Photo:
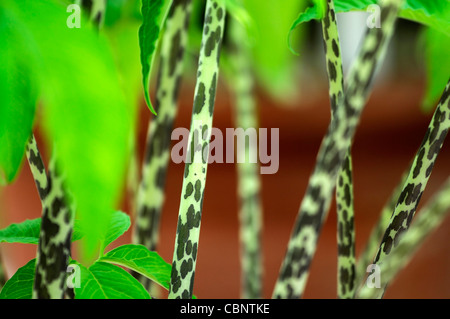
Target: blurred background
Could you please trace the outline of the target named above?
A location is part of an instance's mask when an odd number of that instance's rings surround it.
[[[316,155],[330,119],[328,88],[320,24],[315,21],[303,25],[293,33],[293,45],[300,55],[294,55],[287,46],[287,31],[304,3],[299,1],[295,11],[281,12],[279,20],[274,18],[272,22],[255,18],[259,33],[253,40],[256,82],[255,97],[258,103],[260,128],[279,128],[279,171],[272,175],[261,175],[264,220],[263,233],[264,282],[264,298],[270,298],[302,198],[315,162]],[[421,143],[437,101],[432,99],[427,112],[423,102],[428,88],[424,28],[406,20],[399,20],[393,40],[375,81],[373,91],[361,119],[352,149],[355,205],[356,255],[360,254],[383,206]],[[194,291],[198,298],[239,298],[240,284],[236,165],[212,163],[208,169]],[[450,298],[450,217],[430,236],[410,263],[389,286],[384,298]],[[321,235],[303,298],[336,298],[337,275],[336,210],[334,200]],[[21,172],[14,184],[5,188],[1,195],[0,226],[41,216],[40,202],[28,165],[23,165]],[[169,167],[165,204],[161,222],[160,254],[169,264],[172,259],[184,166],[171,162]],[[189,128],[192,108],[198,42],[195,27],[201,25],[202,15],[194,11],[191,34],[192,42],[187,50],[185,79],[182,85],[178,117],[174,126]],[[358,49],[359,40],[366,27],[367,13],[347,13],[338,15],[345,73]],[[216,100],[213,126],[223,130],[233,126],[233,98],[225,77],[220,77]],[[9,277],[36,254],[36,246],[17,244],[1,244],[0,250]],[[440,153],[418,210],[450,175],[450,147],[446,143]],[[138,117],[137,140],[141,159],[143,154],[150,113],[141,97]],[[36,129],[37,138],[47,164],[48,156],[38,122]],[[130,204],[124,192],[121,209],[130,214]],[[268,33],[278,28],[286,35],[275,40]],[[114,245],[129,243],[131,239],[131,230]]]

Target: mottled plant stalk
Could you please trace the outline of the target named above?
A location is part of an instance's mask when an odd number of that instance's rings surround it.
[[[263,273],[261,239],[262,225],[262,207],[260,195],[261,184],[258,163],[252,163],[250,154],[256,154],[257,150],[255,145],[246,140],[244,150],[245,162],[237,162],[238,183],[240,234],[241,289],[241,297],[245,299],[253,299],[262,298],[262,285]],[[229,84],[234,94],[234,101],[235,111],[234,120],[237,128],[248,129],[254,129],[258,127],[256,102],[253,90],[254,82],[251,67],[251,59],[246,32],[242,25],[232,20],[229,26],[230,38],[230,45],[229,54],[231,71],[229,77]]]
[[[170,146],[172,129],[177,112],[177,103],[183,70],[183,57],[188,35],[188,29],[191,10],[191,0],[174,0],[168,14],[165,30],[162,41],[160,57],[160,64],[156,94],[155,110],[159,113],[149,124],[144,160],[142,168],[142,177],[139,185],[137,199],[137,213],[133,238],[133,243],[142,244],[152,251],[156,250],[158,245],[160,218],[163,204],[167,170],[170,158]],[[150,289],[151,281],[142,275],[134,274],[146,288]]]
[[[308,277],[310,265],[315,252],[320,232],[327,215],[339,171],[342,166],[370,91],[370,87],[375,69],[384,54],[393,32],[396,19],[402,0],[387,0],[380,3],[381,19],[381,28],[368,29],[359,54],[352,66],[344,93],[344,102],[343,107],[337,107],[321,145],[316,162],[315,168],[310,178],[306,192],[298,213],[288,246],[273,293],[273,298],[301,298]]]
[[[30,169],[36,185],[41,202],[42,206],[44,205],[44,201],[50,191],[51,186],[50,185],[49,180],[40,152],[38,148],[36,140],[33,134],[32,134],[26,146],[26,154]]]
[[[201,218],[209,154],[209,146],[211,135],[214,106],[219,69],[219,63],[226,11],[225,10],[225,0],[207,0],[203,30],[193,108],[184,175],[173,258],[169,297],[175,299],[184,298],[182,299],[192,298],[195,270],[198,248]]]
[[[356,288],[356,268],[355,245],[354,213],[353,194],[352,159],[350,149],[344,161],[344,164],[339,174],[336,189],[337,223],[338,267],[337,295],[339,299],[349,299],[353,298]]]
[[[379,219],[377,223],[372,230],[369,238],[363,252],[359,258],[357,263],[356,274],[356,282],[359,286],[361,282],[362,283],[366,275],[366,270],[368,266],[372,264],[373,261],[378,249],[383,235],[388,225],[398,199],[402,191],[404,182],[405,182],[408,175],[409,170],[404,172],[401,178],[399,183],[392,192],[390,197],[382,209]]]
[[[371,299],[382,298],[389,282],[394,279],[397,274],[408,264],[414,255],[419,249],[429,235],[441,224],[444,219],[450,212],[450,177],[441,188],[426,205],[420,210],[416,219],[406,233],[402,237],[400,242],[384,260],[380,267],[380,288],[370,288],[365,284],[358,293],[358,298]]]
[[[63,178],[57,173],[56,169],[55,156],[51,158],[48,176],[45,172],[45,168],[36,143],[34,136],[31,136],[26,149],[27,158],[40,196],[43,208],[40,236],[38,247],[36,262],[36,269],[32,295],[33,299],[63,299],[65,294],[66,286],[66,272],[71,252],[71,239],[73,227],[73,214],[71,208],[66,205],[66,197],[63,184]]]
[[[353,189],[352,174],[352,166],[351,147],[350,147],[340,170],[336,186],[337,226],[338,262],[338,279],[337,292],[338,298],[343,299],[353,298],[355,287],[355,244],[354,221]],[[333,0],[327,0],[326,7],[326,11],[322,20],[322,29],[324,42],[327,70],[329,82],[329,92],[331,104],[332,117],[333,117],[337,107],[343,108],[344,81],[339,38],[337,23],[335,15]]]
[[[393,247],[398,245],[403,232],[407,230],[413,218],[422,195],[430,176],[436,160],[450,127],[450,80],[449,80],[432,118],[422,143],[417,152],[407,178],[404,184],[388,226],[385,232],[376,256],[374,260],[374,264],[381,264],[385,258],[389,255]]]

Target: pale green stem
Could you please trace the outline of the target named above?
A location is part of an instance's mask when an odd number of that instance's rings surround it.
[[[188,35],[188,28],[191,10],[191,1],[181,0],[174,0],[167,17],[164,35],[162,39],[155,107],[158,115],[151,120],[148,129],[146,147],[142,170],[142,177],[138,188],[136,209],[137,213],[133,235],[133,243],[145,245],[151,251],[157,250],[159,239],[159,230],[161,213],[163,206],[167,171],[170,158],[170,146],[172,130],[177,113],[177,104],[183,71],[183,57]],[[150,290],[151,282],[145,277],[138,274],[134,274],[146,288]]]
[[[244,152],[244,162],[237,162],[238,184],[240,235],[241,288],[241,297],[245,299],[256,299],[262,297],[262,291],[263,273],[261,239],[262,225],[262,207],[260,195],[261,184],[259,163],[251,163],[251,154],[256,154],[256,141],[251,139],[250,134],[245,140]],[[229,54],[231,71],[227,79],[234,94],[234,121],[237,128],[242,128],[246,133],[248,129],[255,132],[254,137],[256,137],[256,131],[258,127],[257,118],[257,107],[254,92],[254,82],[251,67],[251,59],[246,32],[243,26],[233,19],[229,24],[230,40],[230,47]]]
[[[385,258],[389,255],[393,248],[399,244],[402,233],[407,230],[413,218],[422,195],[429,179],[437,157],[442,147],[450,126],[450,80],[449,80],[432,118],[422,143],[417,152],[407,178],[404,184],[388,226],[385,232],[376,256],[374,260],[374,264],[381,264]]]
[[[366,275],[366,271],[368,266],[372,264],[373,261],[378,249],[383,235],[385,231],[389,224],[390,219],[395,208],[395,206],[403,188],[404,183],[408,175],[409,170],[404,172],[400,180],[400,183],[396,186],[387,202],[385,204],[381,212],[379,219],[377,223],[372,230],[370,236],[362,253],[357,262],[356,281],[358,285],[363,281]]]
[[[336,189],[337,222],[338,268],[337,275],[338,279],[337,292],[338,298],[343,299],[352,298],[355,290],[355,248],[354,217],[352,167],[351,149],[350,147],[339,173]],[[327,70],[329,82],[329,93],[331,104],[332,118],[337,108],[343,108],[344,81],[340,45],[337,22],[335,17],[334,4],[333,0],[327,0],[326,12],[322,22],[322,27],[326,59]]]
[[[199,240],[201,219],[209,155],[209,146],[211,135],[214,106],[219,69],[220,50],[222,41],[226,13],[225,8],[225,0],[207,0],[198,68],[188,145],[180,205],[172,267],[169,298],[181,298],[185,299],[192,298]]]
[[[73,208],[66,205],[67,196],[66,195],[63,178],[56,171],[56,164],[53,156],[50,164],[50,168],[47,176],[34,136],[31,136],[26,149],[27,158],[41,199],[43,211],[42,216],[41,228],[36,261],[36,269],[32,295],[33,299],[64,299],[66,288],[66,271],[71,253],[71,242],[73,226]]]

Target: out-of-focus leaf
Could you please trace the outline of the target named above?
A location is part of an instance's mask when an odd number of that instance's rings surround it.
[[[440,31],[450,36],[450,1],[448,0],[431,1],[427,0],[407,0],[399,14],[400,17],[423,24],[432,28]]]
[[[9,8],[8,2],[1,2],[0,7],[0,38],[2,42],[0,49],[0,160],[0,185],[12,182],[16,176],[23,158],[26,144],[31,134],[37,98],[36,81],[33,66],[37,53],[32,39],[28,33],[23,31],[21,22]]]
[[[160,32],[164,23],[169,8],[172,2],[171,0],[142,0],[142,11],[143,22],[139,30],[139,42],[141,53],[140,57],[142,66],[142,73],[145,99],[150,110],[156,115],[156,113],[152,105],[149,92],[150,77],[156,49],[158,44],[158,40],[160,36]]]
[[[5,284],[0,294],[0,299],[32,299],[32,291],[34,279],[35,271],[35,266],[36,260],[32,259],[25,265],[19,268],[16,272]]]
[[[140,22],[141,20],[140,6],[141,0],[115,0],[113,1],[106,1],[106,6],[105,19],[104,24],[106,28],[113,26],[124,19],[132,20],[134,22]]]
[[[139,44],[138,37],[139,21],[128,15],[124,17],[108,28],[103,29],[109,40],[113,51],[114,57],[119,73],[120,82],[126,97],[127,108],[132,119],[132,126],[129,138],[130,142],[129,146],[130,148],[128,152],[130,155],[136,148],[136,140],[135,136],[137,121],[137,116],[141,94],[141,82],[140,78],[141,70],[141,65],[139,59]]]
[[[406,0],[402,8],[399,13],[400,17],[426,25],[445,33],[450,36],[450,1],[448,0],[437,1],[421,0]],[[372,4],[377,4],[378,0],[334,0],[335,12],[365,11]],[[291,26],[289,35],[299,24],[315,19],[320,19],[321,17],[317,2],[321,0],[315,0],[313,4],[300,13],[297,18]]]
[[[257,36],[257,31],[254,20],[245,8],[242,3],[242,1],[234,0],[226,0],[226,8],[232,18],[233,18],[237,21],[246,29],[248,37],[248,42],[254,42]]]
[[[435,107],[450,76],[450,37],[443,33],[431,28],[427,28],[425,31],[425,60],[427,79],[426,91],[422,103],[423,110],[430,113]]]
[[[77,206],[77,213],[86,234],[83,247],[86,257],[91,257],[99,246],[99,240],[104,234],[114,207],[122,188],[127,160],[131,122],[131,115],[126,105],[123,91],[110,47],[102,35],[90,28],[84,19],[81,23],[81,28],[69,28],[67,21],[71,13],[66,12],[67,8],[54,1],[40,1],[24,0],[19,3],[11,0],[6,0],[10,4],[36,42],[40,52],[41,60],[35,66],[39,72],[40,87],[43,98],[44,112],[44,126],[48,140],[56,146],[61,169],[67,178],[68,187],[73,195]]]
[[[283,35],[287,35],[289,29],[292,21],[300,10],[304,8],[306,0],[267,0],[263,1],[257,0],[243,0],[244,7],[249,14],[253,19],[257,33],[257,37],[251,49],[253,60],[253,65],[256,72],[258,83],[262,85],[271,95],[280,100],[289,100],[298,90],[295,79],[297,69],[294,65],[296,60],[286,47],[286,39]]]
[[[202,24],[204,19],[206,0],[200,0],[198,1],[193,1],[192,4],[190,23],[188,28],[188,32],[187,47],[186,45],[187,52],[194,56],[194,59],[198,59],[198,55],[201,44],[202,33],[203,31]],[[189,59],[185,59],[185,64],[183,68],[187,74],[191,74],[193,71],[195,75],[197,65],[193,65],[193,61]]]

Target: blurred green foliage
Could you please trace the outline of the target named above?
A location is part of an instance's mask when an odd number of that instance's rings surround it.
[[[428,28],[424,29],[425,43],[424,49],[425,53],[425,57],[427,81],[426,89],[422,104],[422,109],[426,112],[432,112],[446,85],[450,77],[450,37],[443,33],[433,28]]]
[[[130,104],[125,100],[131,95],[124,84],[127,80],[121,80],[126,74],[122,76],[116,64],[120,60],[120,54],[113,52],[110,41],[91,27],[82,16],[81,28],[69,28],[67,22],[71,14],[66,6],[57,1],[37,1],[25,0],[20,3],[10,0],[4,0],[0,5],[0,9],[16,16],[15,32],[26,38],[29,44],[35,43],[36,50],[17,49],[17,36],[1,37],[6,42],[5,47],[15,48],[14,56],[33,56],[24,63],[30,75],[35,73],[39,95],[43,105],[43,116],[42,123],[50,146],[54,145],[62,170],[67,178],[67,185],[76,202],[77,214],[87,234],[84,244],[86,256],[92,256],[99,246],[99,242],[121,193],[130,146],[135,105]],[[25,108],[18,104],[15,108],[17,112],[10,117],[34,119],[34,103],[33,107]],[[34,83],[11,67],[7,72],[10,77],[23,85],[30,85]],[[24,139],[12,141],[12,149],[23,157]],[[27,130],[25,136],[31,134],[31,125],[14,127],[14,131]],[[7,95],[1,94],[3,111],[5,103],[17,103]],[[8,118],[2,117],[0,126],[2,130],[9,125]],[[14,59],[5,59],[5,64],[10,65],[15,63]],[[5,20],[0,21],[4,29]]]
[[[36,71],[32,65],[36,63],[37,48],[30,33],[24,30],[22,23],[14,13],[7,2],[0,5],[0,38],[4,42],[0,47],[0,90],[0,185],[12,182],[17,174],[19,168],[22,161],[26,143],[30,137],[37,100],[37,90]]]

